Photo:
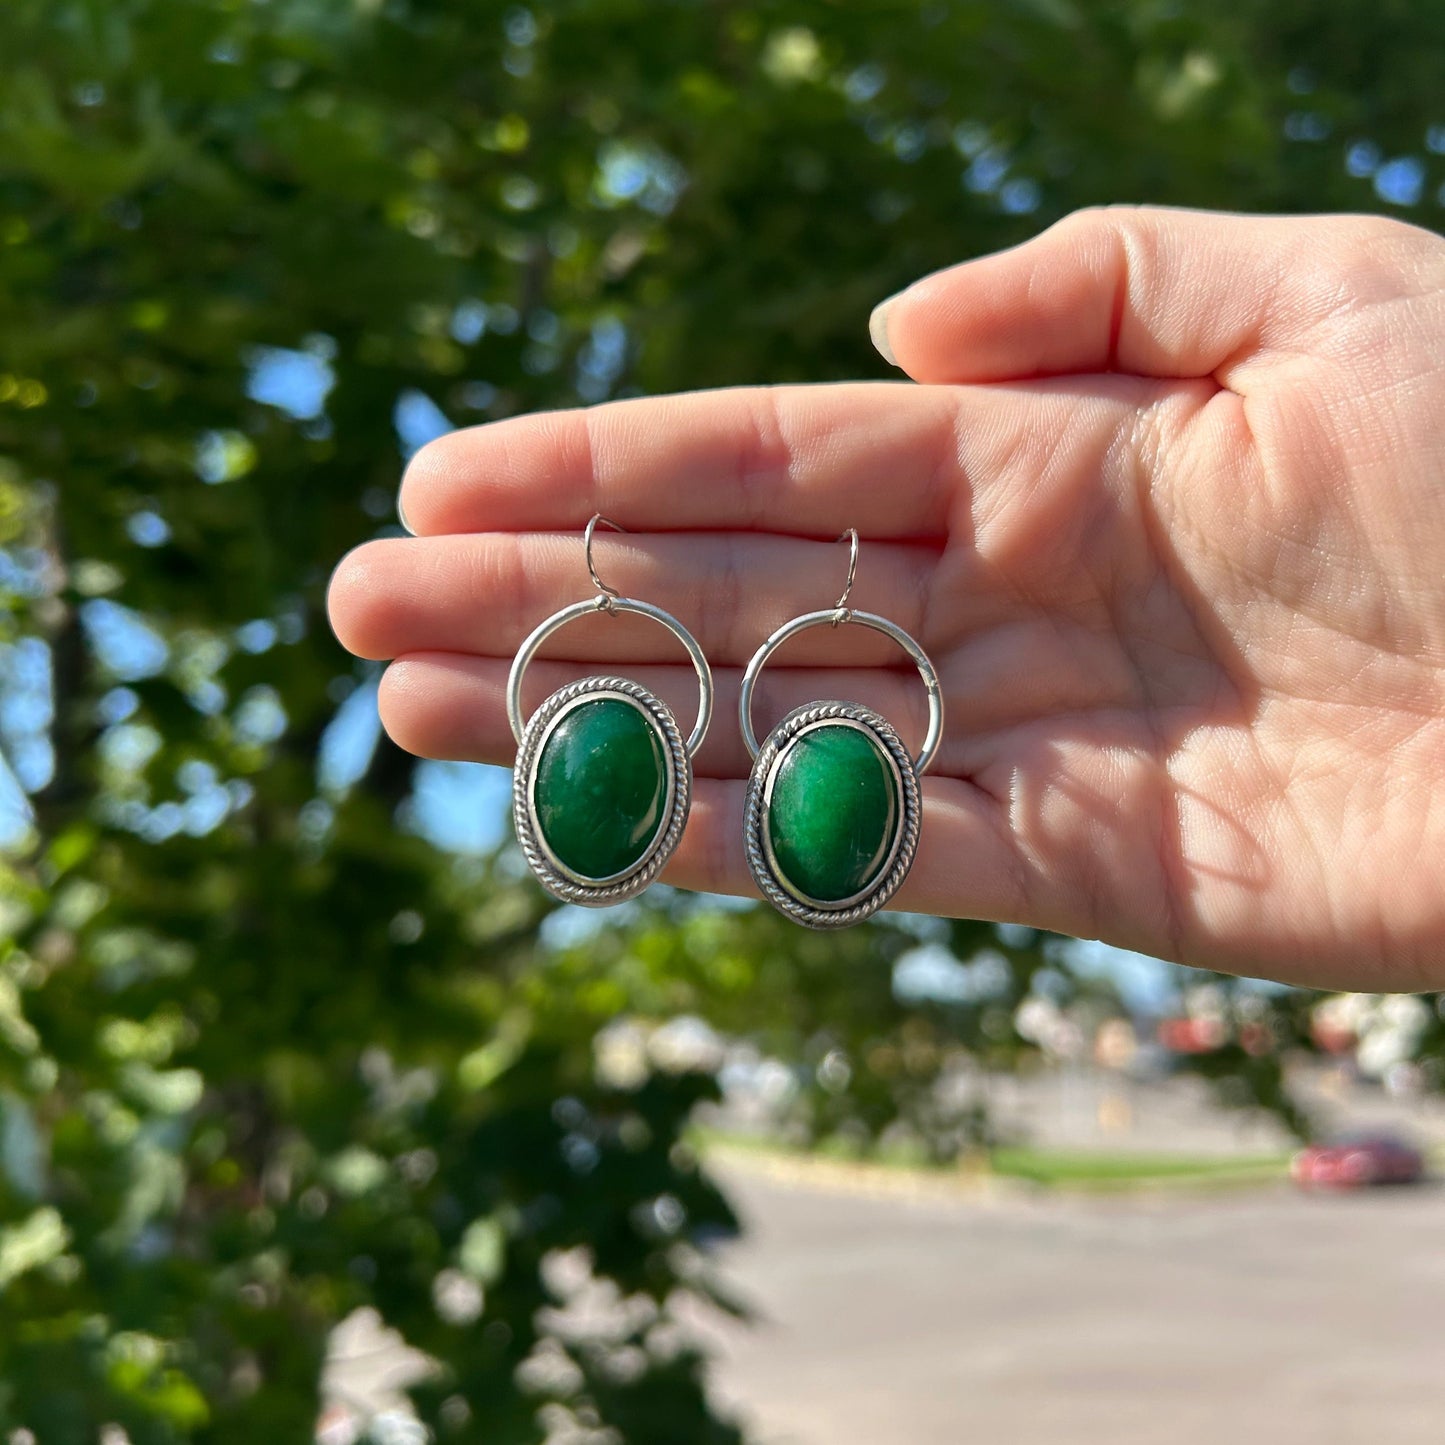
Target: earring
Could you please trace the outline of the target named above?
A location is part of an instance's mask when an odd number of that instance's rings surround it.
[[[584,532],[585,563],[598,595],[561,609],[541,623],[521,644],[508,677],[506,704],[510,726],[519,746],[513,777],[513,811],[517,837],[529,865],[547,891],[565,902],[602,907],[634,897],[657,877],[681,837],[690,807],[692,760],[706,734],[714,701],[710,668],[694,637],[668,612],[647,603],[623,597],[599,578],[592,556],[594,531],[599,524],[620,532],[624,530],[599,515],[593,515]],[[547,698],[524,725],[520,696],[526,668],[544,641],[567,623],[595,613],[641,615],[659,622],[683,642],[699,681],[698,717],[686,742],[669,706],[641,684],[616,676],[591,676],[563,687]]]
[[[799,615],[769,636],[749,662],[742,682],[739,705],[742,737],[754,762],[746,793],[744,840],[748,866],[760,891],[776,908],[795,921],[817,929],[844,927],[864,920],[888,901],[905,879],[913,863],[921,830],[920,777],[934,760],[942,735],[945,711],[938,676],[928,656],[909,634],[882,616],[848,608],[860,550],[857,530],[852,528],[837,540],[851,542],[846,588],[833,609]],[[759,748],[751,719],[753,691],[763,666],[779,645],[808,628],[853,623],[881,632],[897,643],[916,664],[927,692],[929,715],[926,737],[916,760],[911,757],[887,719],[860,704],[832,701],[807,704],[787,714]]]

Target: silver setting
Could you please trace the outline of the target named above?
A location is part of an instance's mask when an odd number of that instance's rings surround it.
[[[589,907],[609,906],[636,896],[655,880],[679,842],[689,812],[692,777],[690,754],[673,713],[663,701],[636,682],[615,676],[593,676],[568,685],[553,693],[533,714],[521,739],[513,777],[513,815],[517,836],[529,866],[547,890],[562,901]],[[583,877],[560,862],[547,843],[537,820],[534,795],[537,770],[544,744],[563,717],[585,703],[604,699],[621,700],[639,709],[663,739],[667,786],[664,819],[645,853],[624,872],[600,880]]]
[[[921,795],[918,778],[920,771],[891,724],[883,716],[860,704],[834,701],[805,705],[788,714],[769,735],[761,747],[751,747],[755,760],[746,791],[744,826],[745,854],[750,871],[760,891],[778,910],[796,922],[817,930],[853,926],[884,906],[902,884],[913,864],[921,831]],[[900,815],[895,841],[887,861],[873,883],[853,897],[829,904],[805,897],[786,879],[773,856],[768,819],[773,783],[781,757],[800,736],[823,725],[843,723],[871,735],[893,765],[899,786]]]

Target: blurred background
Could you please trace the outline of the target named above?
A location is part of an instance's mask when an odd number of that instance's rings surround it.
[[[1435,998],[1330,998],[1205,975],[1026,930],[891,916],[841,935],[809,935],[764,909],[662,890],[602,915],[556,906],[531,883],[509,838],[506,772],[410,759],[379,735],[375,669],[344,656],[324,622],[325,579],[346,548],[397,531],[394,498],[405,456],[442,430],[531,410],[690,387],[883,375],[865,328],[871,305],[928,269],[1015,243],[1080,205],[1127,200],[1266,211],[1377,210],[1436,227],[1445,216],[1444,8],[1400,0],[976,0],[732,3],[721,0],[9,0],[0,14],[0,1436],[12,1445],[378,1440],[619,1445],[1006,1440],[1439,1439],[1441,1209],[1430,1189],[1337,1194],[1338,1186],[1411,1173],[1444,1138],[1445,1018]],[[1295,1166],[1308,1194],[1286,1182],[1293,1148],[1344,1128],[1370,1137]]]

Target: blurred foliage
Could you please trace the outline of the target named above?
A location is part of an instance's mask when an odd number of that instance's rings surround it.
[[[864,327],[870,305],[924,270],[1018,240],[1077,205],[1126,200],[1277,210],[1379,207],[1438,218],[1445,138],[1434,115],[1445,10],[1388,0],[849,3],[572,0],[534,9],[464,0],[6,0],[0,22],[0,742],[33,812],[14,828],[0,923],[0,1427],[50,1445],[95,1441],[107,1423],[145,1444],[310,1439],[329,1329],[368,1303],[439,1364],[413,1398],[439,1441],[729,1442],[740,1436],[706,1404],[701,1359],[676,1328],[675,1301],[714,1293],[703,1245],[735,1222],[682,1136],[691,1109],[715,1094],[714,1063],[660,1021],[689,1013],[794,1069],[793,1125],[807,1137],[913,1133],[939,1158],[986,1134],[986,1119],[940,1115],[938,1080],[961,1059],[1004,1068],[1030,1048],[1011,1020],[1038,985],[1076,987],[1032,938],[959,922],[922,935],[989,987],[910,1007],[891,990],[891,967],[919,938],[894,922],[823,940],[759,911],[718,911],[662,892],[578,942],[504,849],[497,857],[448,855],[419,826],[413,762],[380,742],[350,774],[325,760],[339,710],[365,718],[371,675],[342,656],[323,623],[324,579],[345,548],[391,527],[404,434],[438,408],[454,425],[647,390],[880,373]],[[1215,1059],[1242,1097],[1280,1104],[1277,1052]],[[600,1335],[573,1319],[559,1261],[623,1306]],[[1308,1041],[1302,1002],[1268,1004],[1276,1043]],[[1438,1017],[1418,1036],[1439,1054]]]

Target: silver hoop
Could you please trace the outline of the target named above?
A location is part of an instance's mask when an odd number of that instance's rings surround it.
[[[697,674],[699,686],[699,707],[697,721],[685,744],[689,757],[695,756],[708,729],[713,707],[714,691],[710,668],[700,646],[680,622],[662,609],[647,603],[611,594],[603,595],[565,607],[541,623],[522,643],[513,662],[507,683],[506,704],[509,724],[519,747],[523,743],[526,727],[521,706],[521,689],[526,668],[547,638],[572,621],[603,611],[611,614],[630,613],[650,618],[667,628],[684,646]]]
[[[944,724],[944,705],[941,685],[932,663],[922,648],[906,631],[882,616],[849,609],[845,606],[849,592],[845,591],[840,603],[832,609],[800,615],[781,626],[767,638],[748,663],[742,682],[739,699],[739,716],[742,735],[751,759],[759,758],[760,748],[752,721],[752,700],[758,676],[769,658],[782,644],[800,632],[822,625],[836,627],[842,623],[853,623],[882,633],[897,643],[916,665],[927,693],[929,718],[925,739],[913,766],[918,775],[925,773],[935,757],[942,740]],[[850,565],[849,591],[852,582]]]

